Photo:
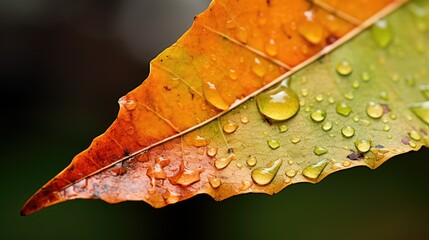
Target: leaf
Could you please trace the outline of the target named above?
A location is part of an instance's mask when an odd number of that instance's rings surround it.
[[[428,145],[428,111],[427,93],[428,77],[427,48],[428,4],[422,0],[409,2],[384,19],[385,15],[398,8],[404,2],[384,0],[366,3],[364,12],[362,0],[344,2],[331,0],[321,1],[261,1],[249,3],[225,0],[213,2],[205,12],[196,17],[193,26],[174,44],[151,62],[151,73],[141,86],[130,92],[119,100],[120,110],[117,118],[105,133],[94,140],[90,147],[75,157],[69,166],[39,190],[23,207],[21,214],[27,215],[53,204],[76,198],[96,198],[112,203],[128,200],[142,200],[157,208],[204,193],[218,200],[245,193],[276,193],[288,185],[300,182],[317,182],[333,172],[357,166],[377,167],[393,156]]]

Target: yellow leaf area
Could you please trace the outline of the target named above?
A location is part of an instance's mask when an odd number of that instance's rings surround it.
[[[362,165],[376,167],[393,155],[420,148],[426,139],[427,125],[411,112],[408,104],[425,101],[419,90],[427,81],[427,57],[425,45],[427,41],[422,24],[429,24],[419,13],[424,10],[422,3],[400,10],[388,18],[388,22],[379,22],[374,31],[366,31],[316,62],[317,58],[348,40],[366,26],[398,7],[402,1],[348,1],[347,5],[339,1],[224,1],[213,1],[205,12],[196,17],[193,26],[173,45],[152,61],[150,74],[143,84],[119,100],[120,110],[117,119],[105,133],[94,140],[89,148],[76,156],[70,165],[41,189],[26,203],[21,213],[27,215],[52,204],[76,198],[98,198],[113,203],[129,200],[142,200],[155,207],[162,207],[202,193],[208,194],[219,200],[239,194],[253,192],[272,194],[291,184],[304,181],[317,182],[330,173],[341,169]],[[270,98],[288,95],[288,104],[270,104]],[[259,92],[281,81],[280,85],[273,90]],[[425,120],[425,108],[419,107],[419,117]],[[299,72],[295,72],[310,62],[315,62]],[[365,11],[358,10],[364,5]]]

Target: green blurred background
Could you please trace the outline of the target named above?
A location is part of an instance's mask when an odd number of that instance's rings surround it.
[[[74,200],[53,206],[26,217],[19,216],[20,208],[33,193],[66,166],[74,155],[86,148],[94,137],[102,133],[115,118],[118,110],[117,99],[140,84],[147,77],[149,61],[178,38],[191,25],[193,17],[208,6],[209,0],[129,0],[125,1],[103,0],[2,0],[0,4],[0,82],[3,95],[2,113],[1,156],[4,168],[0,176],[2,185],[0,239],[167,239],[171,238],[200,239],[429,239],[429,206],[428,202],[429,150],[425,149],[396,157],[374,171],[364,168],[356,168],[333,174],[318,184],[298,184],[290,186],[274,196],[262,194],[247,194],[216,202],[210,196],[202,195],[157,210],[142,202],[127,202],[111,205],[99,200]]]

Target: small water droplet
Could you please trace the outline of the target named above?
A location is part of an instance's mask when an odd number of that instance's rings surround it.
[[[171,204],[172,204],[176,203],[180,201],[181,197],[178,193],[173,192],[169,190],[165,190],[167,191],[164,193],[163,192],[163,197],[166,202],[166,203]]]
[[[316,154],[318,156],[328,153],[328,150],[326,148],[319,146],[315,146],[313,150],[314,154]]]
[[[276,149],[280,147],[280,143],[279,141],[274,139],[269,139],[271,140],[267,140],[267,142],[270,148],[272,149]]]
[[[260,62],[259,58],[255,57],[254,61],[255,63],[252,67],[252,69],[253,73],[257,75],[257,76],[261,78],[265,76],[266,72],[266,70],[264,66],[263,67],[261,60]]]
[[[394,137],[390,134],[388,134],[387,137],[388,139],[392,139]]]
[[[394,82],[398,82],[399,80],[399,75],[397,73],[393,73],[391,76],[391,80]]]
[[[324,160],[321,161],[317,163],[310,165],[305,168],[304,169],[302,173],[304,176],[310,179],[317,179],[327,165],[328,163],[328,161],[324,159]]]
[[[208,144],[206,140],[203,136],[198,136],[198,135],[194,137],[193,140],[193,144],[195,147],[199,147],[206,146]]]
[[[256,96],[256,100],[259,111],[265,116],[271,120],[280,121],[289,119],[297,113],[299,109],[299,100],[297,96],[291,89],[287,87],[287,81],[289,80],[284,80],[277,86],[274,89],[263,92]]]
[[[345,102],[340,102],[342,103],[338,103],[336,107],[336,112],[339,114],[347,117],[352,111],[351,107]]]
[[[208,147],[207,151],[207,155],[211,157],[215,156],[217,154],[217,150],[219,150],[215,147]]]
[[[270,39],[268,43],[265,45],[265,49],[266,53],[270,56],[274,56],[276,55],[278,50],[277,47],[277,46],[274,39]]]
[[[377,119],[382,117],[384,112],[383,106],[374,102],[370,101],[372,102],[369,102],[366,108],[366,112],[368,116],[372,118]]]
[[[349,126],[344,126],[341,130],[342,135],[345,137],[349,138],[353,136],[355,132],[355,129],[353,127]]]
[[[247,158],[246,162],[248,166],[252,167],[256,165],[257,161],[257,158],[254,156],[250,156],[252,157]]]
[[[429,100],[429,85],[422,85],[421,87],[420,85],[420,90],[423,95],[425,98],[425,99]]]
[[[361,80],[365,82],[368,82],[370,80],[370,76],[368,72],[364,71],[366,72],[362,72],[361,75]]]
[[[311,113],[311,119],[316,122],[320,122],[324,120],[326,117],[326,112],[325,110],[317,109],[317,110]]]
[[[249,120],[247,116],[241,116],[240,121],[241,119],[241,122],[245,124],[249,122]]]
[[[289,177],[292,178],[297,174],[297,171],[292,169],[288,170],[284,173]]]
[[[232,80],[236,80],[238,77],[237,73],[234,69],[230,69],[229,72],[229,76]]]
[[[248,189],[252,186],[252,182],[247,180],[242,180],[241,183],[240,190],[243,191],[247,190]]]
[[[256,168],[251,172],[251,176],[254,182],[255,182],[259,185],[266,185],[268,184],[273,180],[282,164],[282,160],[278,158],[278,160],[270,162],[266,167],[262,167]]]
[[[209,177],[209,179],[208,179],[211,186],[211,187],[215,189],[219,187],[220,186],[222,182],[221,181],[218,177]]]
[[[318,94],[315,98],[316,101],[318,102],[322,102],[324,98],[325,97],[321,94]]]
[[[352,86],[354,89],[358,89],[360,86],[360,85],[359,81],[355,80],[352,82]]]
[[[227,110],[229,107],[229,105],[225,102],[223,98],[216,88],[215,84],[214,84],[210,82],[205,82],[203,85],[203,94],[207,101],[212,105],[217,108],[221,110]]]
[[[389,116],[392,120],[396,120],[397,118],[396,114],[391,113]]]
[[[405,81],[407,85],[411,87],[415,86],[416,83],[414,77],[412,76],[407,76],[406,78],[405,76]]]
[[[239,125],[234,121],[233,120],[230,120],[226,121],[223,125],[223,129],[225,133],[231,133],[235,132]]]
[[[278,124],[278,129],[280,133],[286,132],[288,130],[288,126],[285,124],[280,124],[279,126]]]
[[[415,148],[417,146],[415,142],[411,140],[408,142],[408,145],[413,148]]]
[[[313,44],[320,44],[323,39],[324,33],[324,29],[322,25],[316,22],[312,21],[306,21],[302,23],[299,26],[298,30],[301,35],[302,36],[308,41]]]
[[[329,97],[328,100],[329,103],[331,104],[335,102],[334,98],[333,97]]]
[[[294,137],[290,139],[291,142],[295,144],[299,143],[301,140],[301,138],[299,137]]]
[[[354,96],[352,92],[346,92],[348,93],[344,93],[343,97],[344,95],[344,99],[345,98],[348,100],[353,100],[354,98]]]
[[[410,137],[412,139],[416,141],[417,141],[421,140],[421,136],[417,131],[413,130],[408,133],[408,134]]]
[[[247,42],[248,36],[246,29],[244,27],[240,27],[237,29],[236,36],[236,37],[240,42],[245,43]]]
[[[392,42],[393,37],[393,33],[387,21],[383,19],[376,21],[371,28],[372,35],[374,39],[376,42],[380,47],[385,48]]]
[[[333,125],[331,122],[325,122],[324,124],[323,122],[322,128],[324,131],[328,131],[332,129]]]
[[[383,128],[383,130],[387,132],[388,131],[391,129],[390,125],[388,125],[386,124]]]
[[[288,164],[291,165],[295,164],[294,163],[294,161],[292,160],[288,160]]]
[[[386,101],[390,100],[389,99],[388,93],[385,91],[381,91],[379,97],[380,95],[380,98]]]
[[[349,167],[351,165],[351,161],[347,160],[346,160],[341,164],[345,167]]]
[[[258,17],[258,24],[262,26],[266,24],[267,20],[267,19],[262,12],[259,12]]]
[[[346,76],[352,73],[353,69],[351,65],[347,60],[343,60],[336,65],[336,69],[337,73],[343,76]]]
[[[120,106],[124,106],[128,111],[131,111],[135,109],[137,105],[137,102],[135,100],[131,99],[127,96],[125,96],[121,97],[118,101],[118,102]]]
[[[353,121],[358,122],[360,119],[358,115],[356,115],[353,117]]]
[[[371,146],[371,141],[366,140],[362,139],[363,140],[356,140],[354,144],[355,144],[355,146],[359,152],[364,153],[368,152],[370,150]]]
[[[229,165],[231,161],[236,159],[236,156],[232,153],[226,157],[216,159],[214,162],[216,169],[220,170],[225,168]]]
[[[304,88],[303,88],[301,90],[301,95],[304,97],[308,96],[308,92],[309,94],[308,89]]]

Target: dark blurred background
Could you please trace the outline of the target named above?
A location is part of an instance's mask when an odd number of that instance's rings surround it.
[[[429,209],[428,198],[429,168],[428,149],[396,157],[374,171],[364,168],[357,168],[333,174],[318,184],[299,184],[288,187],[274,196],[262,194],[247,194],[216,202],[209,196],[203,195],[159,209],[154,209],[144,202],[126,202],[112,205],[96,200],[76,200],[58,204],[26,217],[19,216],[20,208],[33,193],[67,165],[74,155],[86,148],[94,137],[102,133],[116,117],[119,97],[141,84],[148,74],[149,61],[178,38],[191,26],[194,16],[206,9],[210,0],[0,0],[0,81],[2,93],[1,156],[4,168],[2,174],[0,239],[167,239],[171,238],[200,239],[429,239]]]

